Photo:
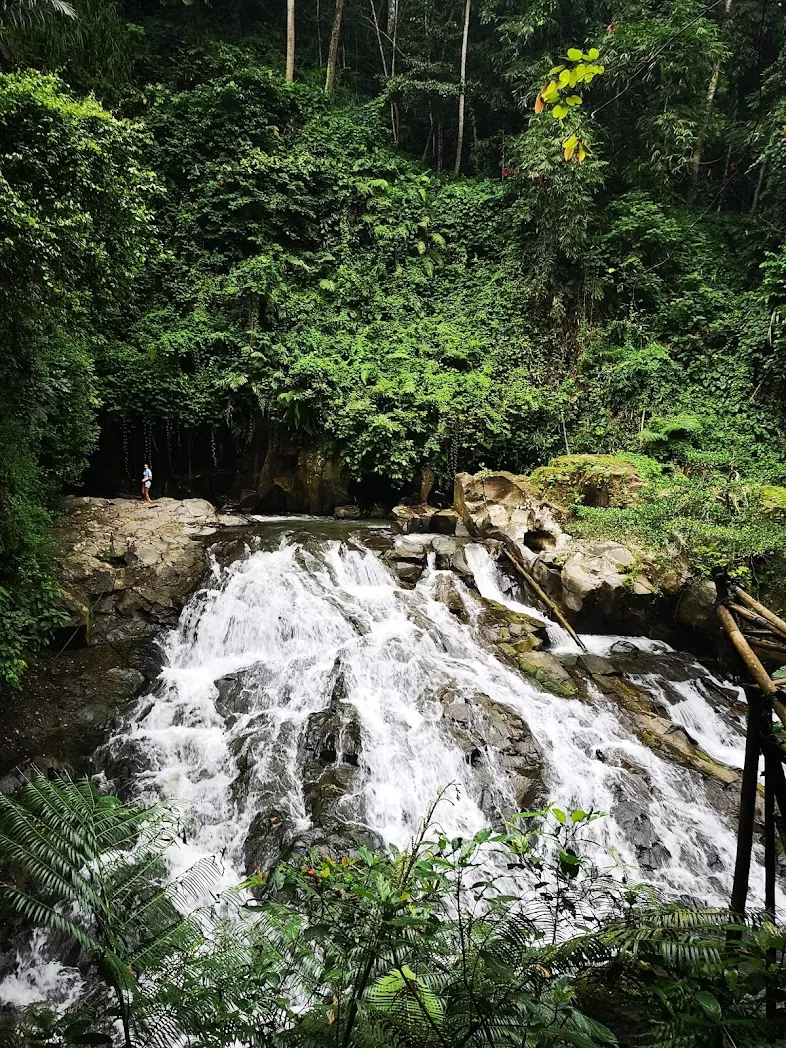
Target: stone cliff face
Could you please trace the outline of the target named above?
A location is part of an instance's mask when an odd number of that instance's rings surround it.
[[[55,537],[61,550],[61,571],[65,606],[71,618],[60,630],[51,649],[32,658],[21,690],[4,696],[0,735],[0,775],[28,758],[46,768],[64,761],[77,765],[99,745],[105,729],[117,712],[155,679],[160,667],[160,657],[153,640],[163,628],[175,626],[185,601],[197,587],[206,570],[206,543],[233,534],[244,518],[221,516],[210,503],[200,500],[159,499],[147,508],[140,500],[87,498],[66,499]],[[0,789],[14,784],[1,781]]]

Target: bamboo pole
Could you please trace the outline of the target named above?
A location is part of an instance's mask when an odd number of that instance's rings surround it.
[[[736,603],[730,602],[728,606],[736,615],[760,627],[772,632],[772,627],[768,621],[761,616],[746,607]]]
[[[775,627],[776,631],[786,637],[786,621],[776,615],[745,591],[738,587],[733,587],[730,592],[734,598],[738,598],[746,605],[767,621],[770,625]]]
[[[765,790],[764,813],[765,875],[765,911],[774,925],[776,918],[776,877],[775,778],[781,766],[768,746],[765,750]],[[765,1007],[767,1020],[773,1022],[776,1016],[776,996],[777,988],[770,975],[765,986]],[[769,949],[766,955],[768,972],[771,972],[775,959],[775,949]]]
[[[588,651],[585,644],[554,602],[549,598],[533,577],[518,554],[506,547],[504,551],[510,561],[538,598],[546,605],[562,627],[567,631],[583,650]]]
[[[735,620],[727,607],[720,605],[715,610],[729,638],[751,674],[756,684],[765,695],[773,695],[776,689],[774,684],[758,658],[742,634]]]
[[[748,719],[744,765],[741,785],[735,868],[730,904],[731,910],[740,917],[744,917],[748,893],[753,841],[758,781],[758,767],[761,742],[762,709],[763,701],[757,690],[752,689],[748,698]]]
[[[750,638],[750,643],[753,648],[757,648],[775,658],[786,658],[786,644],[781,645],[762,639],[754,638]]]

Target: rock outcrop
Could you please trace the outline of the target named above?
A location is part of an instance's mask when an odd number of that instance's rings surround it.
[[[577,501],[586,506],[605,508],[622,508],[634,504],[644,483],[635,466],[629,461],[610,455],[563,455],[552,460],[549,465],[536,469],[529,479],[535,488],[551,501],[561,505],[571,506]]]
[[[160,499],[147,506],[139,500],[84,498],[66,499],[63,518],[55,536],[64,553],[62,560],[62,586],[71,618],[62,632],[75,631],[87,645],[116,642],[153,636],[162,626],[174,626],[185,598],[191,594],[205,570],[204,540],[215,536],[220,528],[243,526],[245,518],[220,515],[210,503],[197,499],[182,500]]]
[[[159,499],[148,508],[139,500],[87,498],[66,499],[63,516],[56,530],[68,622],[59,629],[52,648],[30,657],[23,688],[5,695],[0,732],[0,775],[26,760],[45,767],[53,760],[78,770],[83,759],[94,751],[118,712],[153,683],[160,670],[161,651],[150,641],[164,628],[175,626],[184,603],[200,582],[206,570],[206,542],[234,534],[245,518],[220,515],[208,501]]]
[[[481,539],[495,539],[515,546],[530,560],[533,552],[560,548],[566,540],[558,519],[559,513],[551,504],[540,498],[526,478],[506,472],[484,473],[473,475],[461,473],[456,476],[454,487],[454,507],[464,525],[472,536]]]
[[[645,632],[679,604],[681,596],[689,597],[680,620],[684,625],[692,607],[702,607],[691,627],[702,630],[712,623],[712,607],[707,605],[708,591],[704,583],[696,589],[686,559],[674,555],[665,566],[653,552],[637,548],[633,544],[610,540],[580,539],[569,535],[569,508],[545,500],[542,493],[544,488],[543,469],[530,478],[505,472],[456,475],[454,505],[470,535],[483,539],[494,538],[525,563],[536,582],[578,628],[591,632]],[[642,484],[632,467],[609,456],[570,456],[555,461],[565,468],[548,474],[558,495],[565,497],[568,484],[574,484],[573,495],[583,491],[594,505],[619,506],[634,500]]]

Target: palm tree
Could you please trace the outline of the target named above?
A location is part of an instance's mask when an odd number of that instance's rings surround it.
[[[72,18],[76,18],[76,12],[73,6],[65,0],[0,0],[0,26],[20,27],[45,18],[51,13],[57,14]]]

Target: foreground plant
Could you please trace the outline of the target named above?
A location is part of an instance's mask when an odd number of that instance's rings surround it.
[[[205,911],[184,918],[189,890],[205,895],[209,870],[197,869],[186,882],[168,881],[162,859],[173,840],[172,815],[160,806],[140,811],[99,793],[88,783],[35,779],[14,800],[0,799],[0,842],[28,886],[6,888],[6,902],[32,922],[52,929],[81,950],[81,966],[113,991],[113,1001],[94,989],[61,1017],[37,1008],[20,1017],[12,1044],[52,1048],[113,1043],[119,1020],[125,1045],[217,1048],[295,1045],[304,1048],[539,1048],[625,1044],[743,1047],[773,1043],[785,1030],[776,1008],[783,995],[786,933],[766,919],[737,924],[726,911],[665,902],[653,891],[602,871],[585,855],[597,813],[549,808],[518,815],[498,833],[487,828],[470,838],[448,838],[433,822],[433,809],[409,849],[384,853],[361,847],[353,856],[310,852],[252,877],[224,902],[223,920]]]

